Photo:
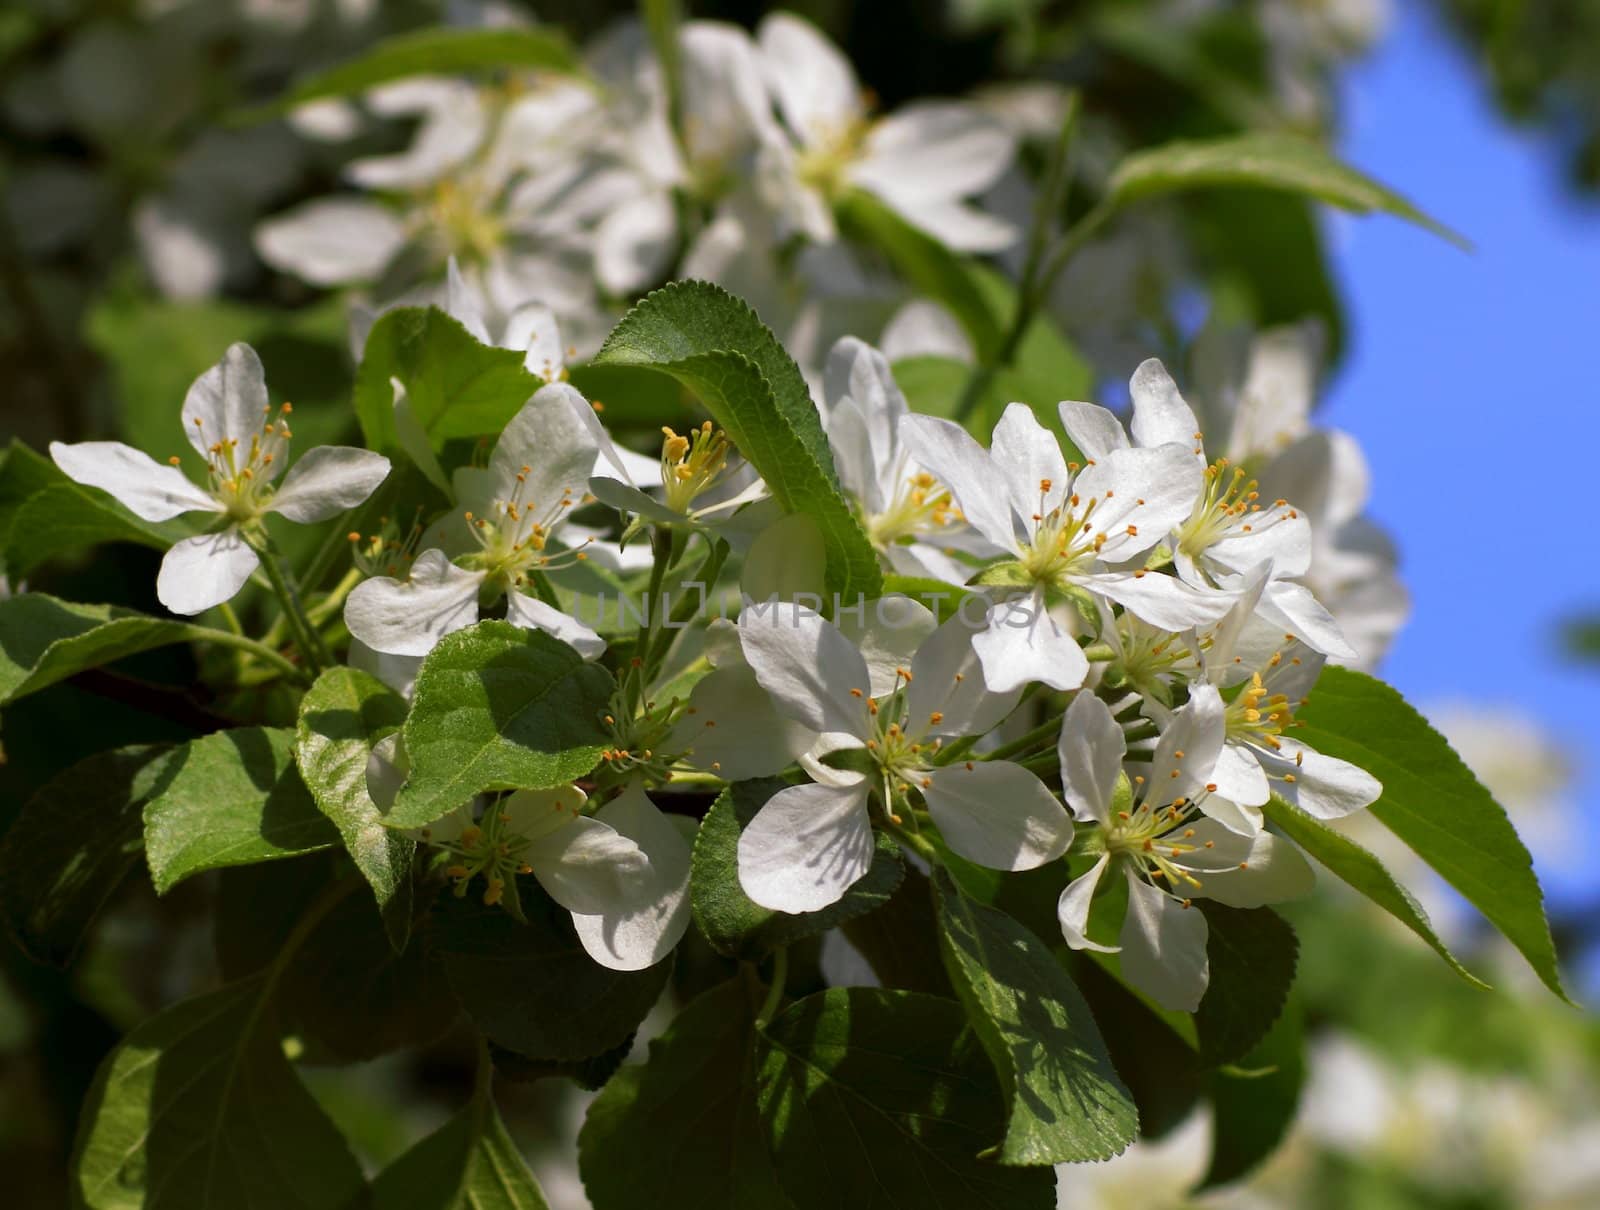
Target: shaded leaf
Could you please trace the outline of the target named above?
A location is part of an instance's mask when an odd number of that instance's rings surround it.
[[[7,704],[87,669],[102,666],[133,654],[195,638],[197,628],[187,623],[153,617],[116,606],[78,604],[39,593],[31,592],[0,600],[0,705]]]
[[[1213,1111],[1212,1152],[1209,1167],[1196,1192],[1240,1179],[1269,1157],[1283,1140],[1293,1122],[1305,1076],[1305,1062],[1300,1008],[1291,1002],[1269,1033],[1233,1067],[1217,1070],[1207,1076],[1207,1092]]]
[[[388,1166],[373,1182],[373,1200],[376,1210],[550,1210],[536,1180],[507,1131],[496,1108],[485,1090],[467,1107]]]
[[[1295,977],[1298,947],[1294,928],[1269,908],[1237,909],[1204,899],[1194,901],[1206,918],[1209,977],[1204,995],[1194,1015],[1200,1060],[1207,1065],[1234,1063],[1259,1043],[1280,1015]]]

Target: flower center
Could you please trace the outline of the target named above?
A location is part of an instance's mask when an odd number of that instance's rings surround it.
[[[903,478],[890,505],[881,513],[866,516],[866,527],[870,542],[880,549],[922,534],[940,531],[961,520],[961,514],[954,506],[950,493],[925,471]]]
[[[896,668],[896,683],[893,692],[881,698],[867,700],[873,731],[864,746],[877,771],[885,808],[892,822],[900,823],[894,805],[913,789],[926,790],[931,784],[926,771],[930,760],[942,746],[942,739],[922,739],[929,727],[936,727],[944,720],[941,712],[934,712],[925,722],[915,722],[907,717],[905,691],[913,678],[910,669]],[[852,696],[863,696],[863,690],[851,689]]]
[[[505,229],[501,217],[496,213],[484,191],[469,180],[452,178],[441,181],[435,187],[427,208],[427,226],[445,246],[446,253],[467,262],[480,263],[490,258],[504,241]]]
[[[1260,517],[1264,507],[1258,503],[1257,484],[1241,466],[1230,468],[1228,459],[1222,457],[1205,469],[1206,489],[1178,532],[1178,550],[1192,558],[1198,558],[1210,547],[1237,530],[1241,534],[1258,532],[1286,516],[1291,518],[1298,515],[1283,498],[1276,500],[1265,517]]]
[[[802,184],[814,189],[831,201],[840,197],[848,188],[848,171],[859,156],[871,123],[864,117],[857,117],[826,133],[812,145],[798,153],[795,164],[796,176]]]
[[[274,464],[285,460],[292,435],[288,421],[293,405],[284,402],[280,409],[278,421],[273,421],[270,407],[264,409],[262,429],[252,436],[248,449],[242,449],[239,440],[220,435],[206,446],[207,490],[222,504],[229,519],[239,523],[247,523],[259,517],[273,494],[272,475]],[[195,417],[193,423],[203,440],[207,437],[203,418]],[[168,460],[178,466],[180,459],[174,457]]]
[[[709,420],[686,436],[678,435],[670,427],[663,427],[664,440],[661,457],[665,504],[671,511],[687,515],[695,499],[714,485],[725,469],[731,446],[725,432],[714,429]]]
[[[570,801],[559,797],[551,803],[551,817],[539,825],[531,835],[515,831],[511,828],[512,816],[499,804],[491,805],[478,823],[466,825],[454,838],[433,840],[424,828],[423,838],[450,853],[455,859],[445,870],[455,884],[455,895],[463,897],[472,878],[482,875],[487,883],[482,902],[491,906],[501,901],[507,882],[519,874],[531,874],[532,868],[524,859],[525,852],[534,839],[570,822],[581,814],[582,798],[575,794]]]
[[[1275,750],[1280,747],[1277,737],[1294,724],[1293,709],[1286,694],[1269,694],[1260,672],[1255,672],[1236,697],[1227,706],[1225,712],[1227,738],[1264,745]]]
[[[551,532],[575,504],[570,488],[564,490],[561,497],[541,510],[541,503],[526,497],[526,487],[531,468],[524,465],[516,476],[516,486],[510,499],[493,501],[489,517],[480,517],[471,512],[463,514],[479,550],[462,560],[462,565],[485,573],[487,582],[513,587],[524,586],[529,572],[556,570],[587,558],[582,549],[545,554]]]
[[[1185,888],[1198,889],[1202,883],[1190,872],[1175,862],[1202,848],[1211,848],[1214,842],[1196,842],[1194,829],[1187,826],[1195,811],[1195,806],[1190,800],[1180,797],[1165,805],[1152,805],[1146,797],[1131,809],[1117,812],[1105,838],[1106,851],[1115,857],[1131,863],[1138,872],[1153,882],[1160,880],[1170,892],[1181,893]],[[1137,794],[1145,790],[1143,776],[1133,778]]]
[[[1062,587],[1070,575],[1083,571],[1092,562],[1107,539],[1105,532],[1096,532],[1092,517],[1100,499],[1096,497],[1083,498],[1072,492],[1055,508],[1046,510],[1045,502],[1052,487],[1051,479],[1042,479],[1040,483],[1040,504],[1032,519],[1036,526],[1031,542],[1021,548],[1021,562],[1028,579],[1047,586]],[[1076,464],[1069,464],[1069,470],[1076,471]]]

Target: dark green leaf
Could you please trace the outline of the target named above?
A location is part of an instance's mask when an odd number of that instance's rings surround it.
[[[659,1210],[743,1210],[747,1207],[780,1210],[789,1203],[777,1186],[757,1114],[754,1071],[755,1011],[762,990],[748,974],[707,991],[685,1008],[660,1038],[651,1042],[647,1062],[623,1067],[592,1104],[579,1139],[579,1163],[585,1189],[596,1210],[622,1210],[646,1204]]]
[[[354,402],[366,442],[371,448],[392,452],[401,445],[395,424],[393,378],[405,387],[410,412],[437,450],[448,438],[497,434],[544,383],[525,369],[521,352],[482,345],[458,322],[437,307],[393,309],[380,317],[369,334],[355,384]]]
[[[83,1109],[73,1171],[74,1195],[87,1210],[198,1210],[211,1207],[269,1205],[276,1210],[342,1210],[365,1201],[363,1176],[344,1139],[295,1075],[262,1011],[268,982],[252,978],[178,1004],[135,1028],[104,1062]]]
[[[485,1090],[464,1109],[392,1163],[373,1182],[373,1199],[376,1210],[549,1210],[547,1202]]]
[[[106,493],[66,481],[45,488],[22,503],[14,512],[4,548],[4,560],[9,576],[19,580],[50,559],[104,543],[127,542],[164,551],[196,530],[181,519],[157,524],[138,519]]]
[[[518,886],[527,924],[519,924],[500,908],[442,893],[431,922],[432,947],[443,956],[450,984],[473,1023],[495,1044],[530,1058],[542,1060],[582,1060],[608,1052],[632,1034],[654,1004],[670,975],[670,959],[637,973],[615,971],[595,963],[580,944],[568,913],[549,899],[531,878],[522,878]]]
[[[398,950],[405,947],[411,916],[411,868],[416,845],[410,838],[384,826],[383,814],[367,792],[366,773],[368,760],[376,743],[402,726],[408,707],[403,697],[364,672],[340,666],[324,672],[302,700],[297,728],[296,759],[302,777],[320,810],[336,825],[355,864],[368,881],[390,925],[390,935]]]
[[[0,842],[0,907],[21,948],[35,960],[65,966],[75,954],[98,913],[138,860],[143,844],[142,812],[147,799],[160,789],[171,763],[170,749],[163,746],[135,746],[99,753],[57,775],[26,803]]]
[[[798,914],[776,912],[756,905],[744,892],[738,880],[737,850],[740,834],[772,795],[785,787],[784,781],[769,778],[736,783],[724,790],[702,822],[695,841],[691,879],[691,903],[696,922],[714,948],[726,956],[757,960],[773,949],[826,930],[882,906],[900,883],[904,871],[894,840],[880,833],[876,838],[874,860],[866,875],[851,887],[839,901],[817,912]]]
[[[1201,1061],[1212,1066],[1235,1062],[1259,1043],[1279,1017],[1295,976],[1298,946],[1293,928],[1269,908],[1236,909],[1205,899],[1195,901],[1208,926],[1209,979],[1204,996],[1194,1015]]]
[[[1293,1121],[1305,1075],[1305,1066],[1300,1008],[1291,1002],[1269,1033],[1234,1067],[1211,1072],[1207,1079],[1207,1090],[1213,1113],[1213,1135],[1211,1163],[1196,1192],[1238,1180],[1264,1161],[1283,1140]]]
[[[412,710],[404,725],[404,745],[412,770],[388,817],[391,826],[418,827],[431,823],[484,790],[512,788],[547,789],[582,777],[597,765],[609,737],[601,721],[614,684],[607,671],[583,660],[571,647],[545,634],[488,620],[445,637],[426,658],[416,681]]]
[[[580,60],[565,37],[554,29],[517,27],[452,28],[438,27],[398,34],[373,45],[361,55],[301,81],[275,101],[236,114],[235,122],[258,122],[287,113],[304,103],[322,98],[352,96],[387,82],[419,75],[444,75],[499,68],[531,68],[571,74],[581,71]]]
[[[955,998],[955,991],[945,969],[938,940],[938,926],[928,877],[915,868],[907,868],[900,886],[885,905],[864,916],[854,918],[841,925],[844,935],[863,957],[884,987]]]
[[[32,592],[0,600],[0,704],[7,704],[89,668],[99,667],[133,654],[194,638],[196,628],[185,622],[156,618],[116,606],[79,604]]]
[[[146,856],[157,891],[162,894],[187,877],[209,869],[278,859],[338,844],[338,832],[317,809],[293,763],[294,734],[291,730],[255,727],[236,729],[203,737],[175,749],[163,787],[147,803],[144,810]]]
[[[544,1060],[532,1059],[491,1043],[490,1052],[496,1073],[516,1083],[532,1083],[545,1079],[570,1078],[579,1088],[594,1092],[605,1085],[618,1070],[631,1051],[636,1035],[631,1034],[610,1050],[582,1060]]]
[[[1050,1164],[1107,1159],[1123,1150],[1137,1136],[1138,1118],[1130,1095],[1116,1073],[1087,1004],[1055,956],[1029,931],[1002,912],[974,903],[941,868],[934,876],[941,949],[946,967],[973,1028],[995,1068],[1009,1104],[1009,1118],[996,1157],[1005,1164]]]
[[[1372,853],[1327,825],[1277,796],[1273,797],[1264,809],[1273,824],[1325,867],[1404,924],[1436,951],[1461,977],[1480,987],[1488,986],[1466,969],[1436,934],[1424,909],[1404,886],[1400,884]]]
[[[632,309],[610,334],[595,361],[599,364],[653,367],[692,389],[767,484],[784,511],[808,513],[821,528],[828,556],[828,588],[848,602],[879,596],[881,578],[876,555],[841,490],[826,437],[803,378],[793,360],[749,307],[720,288],[701,281],[678,282],[652,293]]]
[[[1005,1107],[982,1049],[955,1002],[915,993],[861,988],[837,988],[796,1001],[772,1021],[757,1047],[758,1103],[781,1187],[798,1207],[872,1207],[884,1210],[1044,1210],[1055,1205],[1054,1176],[1050,1169],[1005,1167],[976,1157],[1004,1131]]]
[[[1493,923],[1519,949],[1546,986],[1565,999],[1559,968],[1531,858],[1504,811],[1439,734],[1391,687],[1363,673],[1339,667],[1325,668],[1309,701],[1296,715],[1303,726],[1296,736],[1313,749],[1360,765],[1383,783],[1383,794],[1369,810]]]
[[[1304,194],[1355,213],[1384,212],[1409,220],[1465,248],[1465,239],[1425,214],[1400,195],[1336,159],[1318,144],[1294,135],[1274,132],[1258,132],[1209,140],[1178,142],[1136,152],[1122,161],[1113,174],[1108,195],[1121,204],[1174,191],[1221,186],[1248,186]]]

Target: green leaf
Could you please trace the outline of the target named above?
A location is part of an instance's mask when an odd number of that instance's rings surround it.
[[[193,639],[200,628],[184,622],[158,618],[112,605],[88,605],[65,601],[40,593],[31,592],[0,601],[0,705],[8,704],[87,669],[98,667],[140,652]]]
[[[345,1141],[295,1075],[262,1011],[270,982],[257,977],[182,1002],[139,1025],[107,1058],[84,1105],[73,1167],[74,1196],[86,1210],[198,1210],[211,1207],[269,1205],[278,1210],[341,1210],[364,1201],[365,1181]]]
[[[884,576],[883,592],[885,596],[900,594],[908,596],[930,609],[942,624],[955,616],[969,597],[981,601],[982,597],[966,588],[929,577],[917,577],[894,574]]]
[[[939,940],[945,966],[973,1028],[993,1064],[1009,1105],[1009,1120],[995,1154],[1004,1164],[1050,1164],[1107,1159],[1123,1150],[1137,1136],[1138,1118],[1131,1096],[1114,1069],[1086,1002],[1056,958],[1031,932],[1001,912],[969,899],[942,868],[933,877],[939,920]]]
[[[443,893],[431,918],[430,943],[444,959],[450,984],[472,1022],[494,1043],[532,1059],[561,1061],[589,1059],[612,1049],[633,1033],[656,1001],[670,976],[670,959],[642,971],[621,972],[596,964],[583,949],[567,912],[554,903],[530,877],[517,880],[527,923],[517,923],[503,909]]]
[[[872,1207],[887,1210],[1044,1210],[1055,1205],[1054,1174],[1048,1168],[1009,1168],[976,1157],[1004,1130],[1005,1107],[984,1054],[957,1003],[916,993],[863,988],[835,988],[797,1001],[772,1021],[757,1045],[758,1101],[780,1185],[798,1207]]]
[[[1274,795],[1264,809],[1268,819],[1281,831],[1330,871],[1404,924],[1438,953],[1452,969],[1469,982],[1481,988],[1489,986],[1465,968],[1435,932],[1423,907],[1371,852],[1297,807]]]
[[[761,988],[747,973],[707,991],[687,1006],[659,1039],[651,1041],[647,1062],[624,1066],[591,1104],[579,1140],[579,1166],[585,1189],[596,1210],[625,1210],[645,1204],[659,1210],[744,1210],[748,1207],[779,1210],[789,1204],[778,1186],[757,1113],[754,1070],[755,1014]]]
[[[1258,1044],[1281,1014],[1296,973],[1298,943],[1293,928],[1269,908],[1237,909],[1204,899],[1195,901],[1208,926],[1207,952],[1210,972],[1206,990],[1194,1017],[1201,1062],[1213,1066],[1235,1062]]]
[[[1303,726],[1296,737],[1316,750],[1361,766],[1383,783],[1383,795],[1368,809],[1490,920],[1525,957],[1539,977],[1556,995],[1564,997],[1557,958],[1544,910],[1542,893],[1528,853],[1502,808],[1445,741],[1393,688],[1361,672],[1330,666],[1322,672],[1310,700],[1296,714]]]
[[[718,287],[702,281],[678,282],[647,295],[612,331],[595,360],[597,364],[641,366],[658,370],[693,390],[737,447],[761,475],[785,512],[805,512],[820,526],[828,556],[828,589],[847,601],[880,596],[881,575],[875,553],[840,487],[826,436],[804,380],[792,359],[747,305]]]
[[[163,746],[134,746],[98,753],[55,776],[25,804],[0,841],[0,909],[23,951],[36,961],[66,966],[77,952],[99,912],[137,862],[143,847],[142,811],[147,800],[160,789],[171,765],[171,751]]]
[[[183,879],[209,869],[278,859],[337,845],[338,832],[318,810],[293,764],[294,733],[287,729],[254,727],[235,729],[199,738],[175,750],[165,783],[144,808],[146,856],[157,892],[164,894]]]
[[[569,1078],[581,1089],[595,1091],[601,1088],[612,1078],[631,1052],[637,1034],[631,1034],[609,1050],[582,1060],[562,1060],[532,1059],[491,1043],[489,1047],[496,1074],[516,1083],[533,1083],[545,1079]]]
[[[493,1102],[484,1091],[472,1103],[388,1166],[373,1183],[373,1200],[376,1210],[549,1210],[547,1201],[509,1134]]]
[[[126,542],[164,551],[196,530],[182,520],[155,524],[139,519],[104,492],[65,481],[47,487],[27,499],[14,512],[4,548],[4,561],[9,577],[21,580],[42,564],[60,555],[107,543]]]
[[[302,777],[319,809],[336,825],[356,866],[369,883],[390,927],[390,936],[396,949],[404,949],[411,916],[411,870],[416,842],[384,825],[384,815],[368,794],[366,779],[367,762],[377,742],[400,728],[408,711],[405,699],[367,673],[338,666],[322,673],[300,704],[295,757]]]
[[[544,383],[525,369],[521,352],[482,345],[455,319],[435,307],[389,310],[375,322],[367,341],[354,388],[355,409],[368,447],[391,452],[401,447],[395,421],[393,379],[401,381],[412,416],[437,450],[449,438],[497,434]]]
[[[738,882],[737,848],[741,832],[774,794],[786,787],[781,779],[769,778],[738,782],[724,789],[702,822],[695,839],[691,877],[691,901],[694,919],[714,949],[725,956],[756,960],[776,948],[816,934],[871,911],[885,903],[901,882],[903,868],[895,841],[881,833],[877,834],[873,862],[866,874],[837,902],[817,912],[792,914],[768,910],[751,901]]]
[[[975,278],[971,265],[937,240],[911,225],[875,196],[862,190],[851,190],[837,203],[836,210],[841,229],[849,238],[878,249],[917,292],[946,306],[963,326],[981,363],[992,364],[998,352],[1011,314],[998,312]]]
[[[1385,212],[1408,220],[1462,247],[1471,247],[1464,238],[1423,213],[1405,198],[1333,157],[1318,144],[1297,136],[1278,132],[1256,132],[1216,139],[1176,142],[1136,152],[1120,162],[1109,183],[1108,199],[1121,204],[1176,191],[1219,186],[1247,186],[1304,194],[1355,213]]]
[[[921,992],[954,1000],[956,992],[946,972],[940,948],[932,891],[929,878],[914,867],[907,867],[901,884],[883,907],[845,922],[841,927],[846,939],[860,953],[884,988]]]
[[[614,685],[609,672],[583,660],[573,648],[541,632],[524,630],[501,621],[487,621],[446,636],[425,659],[415,685],[412,710],[404,726],[404,745],[412,769],[388,816],[391,827],[424,827],[487,789],[550,788],[582,777],[596,766],[609,738],[601,719]]]
[[[399,34],[376,43],[360,55],[301,81],[274,101],[242,111],[232,117],[235,123],[255,123],[288,113],[308,101],[359,94],[386,82],[421,75],[445,75],[499,68],[526,68],[573,74],[581,72],[581,62],[565,36],[550,28],[494,28],[458,29],[439,27]]]
[[[1213,1126],[1212,1154],[1208,1170],[1195,1193],[1237,1180],[1250,1172],[1275,1151],[1292,1126],[1305,1076],[1305,1062],[1300,1008],[1291,1002],[1271,1030],[1236,1066],[1209,1073],[1206,1090],[1212,1106]]]

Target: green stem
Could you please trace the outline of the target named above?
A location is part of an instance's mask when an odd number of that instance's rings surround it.
[[[754,1026],[757,1031],[763,1030],[775,1014],[780,1004],[787,977],[788,960],[786,947],[780,947],[773,951],[773,974],[764,1000],[754,1020]]]
[[[243,628],[230,602],[222,602],[218,607],[230,632],[235,635],[243,635]]]
[[[242,651],[272,666],[281,672],[297,680],[307,681],[305,670],[297,666],[273,648],[243,635],[191,623],[187,628],[187,634],[193,641],[208,642]]]
[[[1006,760],[1059,733],[1066,712],[1062,712],[1014,740],[1002,745],[982,755],[981,760]]]
[[[308,611],[308,619],[319,627],[326,623],[327,619],[339,611],[349,593],[361,582],[362,574],[358,568],[352,567],[324,599]]]
[[[288,623],[302,654],[314,673],[319,673],[330,664],[330,660],[317,631],[308,618],[298,590],[275,545],[269,536],[262,532],[253,540],[247,538],[260,559],[261,565],[282,605]]]
[[[888,828],[900,843],[920,856],[931,865],[941,864],[938,852],[931,842],[919,833],[891,823]]]

